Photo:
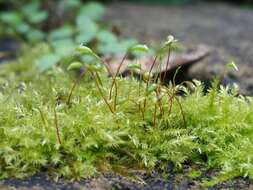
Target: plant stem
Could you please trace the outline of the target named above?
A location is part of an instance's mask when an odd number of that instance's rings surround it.
[[[169,106],[168,115],[170,115],[172,108],[173,102],[173,98],[174,98],[172,94],[171,96],[168,92],[169,100],[169,104],[170,102]]]
[[[61,141],[59,131],[58,120],[56,110],[56,106],[55,104],[54,111],[54,119],[56,131],[57,139],[58,139],[58,143],[61,145],[62,144]]]
[[[46,121],[43,113],[41,109],[39,108],[38,108],[42,121],[44,125],[44,129],[48,128],[45,126],[47,126],[47,122]]]
[[[146,82],[146,88],[144,93],[146,93],[146,92],[148,89],[149,84],[150,80],[150,76],[154,66],[157,60],[158,56],[156,55],[154,60],[152,64],[148,74],[148,78]],[[147,105],[147,99],[145,94],[145,97],[143,105],[143,121],[145,118],[145,113]]]
[[[118,90],[117,82],[115,82],[115,90],[114,103],[113,101],[114,105],[114,111],[116,111],[117,102],[117,98]]]
[[[129,84],[128,98],[129,99],[130,98],[132,87],[133,73],[133,71],[131,71],[131,76]]]
[[[75,81],[70,91],[67,101],[67,105],[70,105],[71,98],[74,90],[76,87],[78,83],[82,78],[85,74],[85,72],[82,72]]]
[[[167,92],[167,93],[169,97],[169,100],[170,104],[168,112],[170,116],[170,114],[172,109],[173,101],[174,97],[177,102],[179,106],[181,114],[183,118],[184,125],[186,128],[186,121],[182,106],[179,100],[176,96],[176,92],[174,86],[172,90],[173,90],[172,95],[171,96],[169,92]]]
[[[157,104],[155,103],[154,117],[153,119],[154,125],[155,128],[156,126],[156,118],[157,108]]]
[[[141,106],[139,100],[140,96],[140,92],[142,77],[142,75],[140,75],[140,77],[138,85],[138,106],[139,112],[141,115],[141,112],[143,117],[143,112],[141,110]],[[141,74],[141,71],[140,72]]]
[[[113,77],[111,86],[109,94],[109,99],[111,99],[112,95],[112,91],[114,86],[116,82],[116,78],[119,73],[120,69],[122,66],[124,62],[128,55],[128,53],[126,53],[120,63],[119,67],[117,69],[116,73]]]
[[[181,114],[182,114],[184,125],[186,128],[186,121],[185,117],[182,106],[178,98],[176,96],[175,98],[179,106]]]
[[[99,76],[96,72],[94,75],[94,73],[90,71],[91,74],[95,80],[95,83],[98,90],[101,96],[111,112],[112,113],[114,114],[114,110],[112,109],[109,103],[103,93],[98,81]]]
[[[169,64],[171,52],[171,44],[169,47],[169,50],[167,58],[166,67],[165,72],[163,78],[161,82],[163,84],[164,83],[167,72]]]
[[[150,81],[150,76],[154,66],[156,63],[158,57],[157,54],[153,62],[149,71],[148,78],[146,83],[147,85],[145,86],[149,86],[148,85]]]
[[[162,97],[160,97],[160,86],[158,86],[158,88],[156,90],[156,95],[159,107],[160,111],[160,112],[163,118],[164,113],[162,104],[161,99],[162,101]]]

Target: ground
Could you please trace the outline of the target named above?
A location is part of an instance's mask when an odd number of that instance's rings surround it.
[[[159,42],[164,39],[170,34],[174,35],[181,42],[188,47],[195,47],[199,44],[204,44],[208,46],[213,50],[211,54],[208,58],[192,67],[189,72],[189,78],[196,78],[206,82],[211,79],[213,75],[221,73],[225,64],[229,61],[234,60],[239,67],[239,72],[230,72],[227,78],[228,82],[236,82],[240,85],[242,94],[253,94],[253,79],[252,75],[253,69],[253,13],[252,9],[225,4],[216,3],[214,4],[208,4],[188,5],[177,7],[125,4],[120,3],[116,4],[109,4],[106,19],[120,28],[124,36],[130,37],[134,37],[145,43]]]
[[[234,81],[238,82],[242,89],[242,93],[253,94],[253,79],[252,75],[253,69],[253,10],[222,4],[211,4],[189,5],[182,7],[146,6],[142,5],[120,4],[114,4],[108,5],[108,11],[105,19],[120,27],[122,34],[128,37],[134,37],[144,42],[156,42],[165,38],[168,34],[172,34],[188,47],[193,47],[199,44],[205,44],[209,46],[214,50],[208,58],[192,67],[189,72],[189,78],[197,78],[203,80],[211,79],[213,74],[217,74],[221,72],[225,63],[231,59],[235,60],[239,67],[239,73],[231,72],[228,77],[229,82]],[[79,189],[97,189],[101,190],[110,189],[134,189],[138,190],[145,189],[149,190],[154,189],[202,189],[197,182],[191,179],[187,176],[175,176],[168,167],[166,172],[170,175],[167,179],[162,177],[157,173],[149,174],[151,175],[138,174],[147,184],[143,186],[135,183],[116,175],[108,174],[93,180],[83,180],[79,183],[77,182],[68,184],[64,182],[59,183],[55,183],[47,178],[44,174],[39,174],[24,180],[10,179],[1,184],[0,182],[0,189],[11,190],[15,189],[24,190],[33,189],[39,190],[58,189],[62,190]],[[241,178],[231,181],[223,183],[209,189],[253,189],[252,182]],[[204,177],[209,177],[214,174],[214,170],[209,173],[206,173]],[[188,171],[186,166],[184,171]]]

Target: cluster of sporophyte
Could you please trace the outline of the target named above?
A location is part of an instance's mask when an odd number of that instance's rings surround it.
[[[221,171],[216,181],[232,178],[238,176],[253,178],[253,149],[252,145],[253,129],[253,111],[252,98],[238,95],[237,87],[218,87],[218,80],[214,80],[212,87],[205,94],[202,82],[195,80],[176,85],[174,80],[168,85],[164,84],[163,76],[154,74],[151,69],[157,64],[157,60],[166,53],[169,62],[170,47],[174,40],[171,36],[156,53],[153,64],[149,72],[141,74],[141,80],[136,80],[133,76],[128,79],[116,76],[108,77],[101,59],[90,48],[83,46],[78,47],[75,55],[76,61],[70,65],[69,69],[83,69],[77,81],[73,83],[73,77],[60,67],[56,67],[42,74],[38,74],[33,63],[37,54],[41,52],[41,48],[36,48],[22,56],[15,64],[7,65],[0,70],[0,177],[4,179],[8,177],[22,177],[39,172],[47,172],[57,178],[61,177],[75,179],[94,176],[106,171],[128,171],[128,169],[142,169],[151,170],[155,167],[162,167],[172,161],[177,169],[185,163],[201,164],[206,169],[215,168]],[[149,49],[144,45],[137,45],[130,48],[119,65],[118,73],[123,62],[130,53],[146,53]],[[130,70],[141,73],[141,65],[133,63],[128,66]],[[81,60],[84,55],[89,57],[90,62],[86,63]],[[235,67],[233,63],[228,65]]]

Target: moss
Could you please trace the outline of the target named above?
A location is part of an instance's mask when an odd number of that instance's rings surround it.
[[[214,87],[204,94],[202,82],[192,81],[193,92],[182,86],[174,87],[170,85],[166,87],[166,92],[171,92],[179,88],[183,96],[174,97],[179,101],[169,101],[169,96],[165,95],[161,102],[163,113],[156,107],[157,100],[154,92],[147,96],[145,90],[145,83],[131,79],[117,78],[118,89],[117,110],[112,114],[98,92],[93,77],[87,73],[74,91],[70,105],[65,104],[75,77],[58,66],[44,73],[37,72],[35,63],[37,55],[46,50],[39,46],[30,51],[26,51],[18,61],[9,65],[5,65],[0,72],[0,178],[15,177],[22,177],[42,171],[46,171],[55,176],[76,179],[93,176],[105,171],[111,171],[115,168],[139,168],[152,169],[156,166],[161,166],[172,161],[176,167],[180,168],[185,161],[200,163],[207,168],[216,168],[220,170],[222,175],[253,177],[253,163],[252,159],[253,151],[252,143],[253,131],[253,111],[252,98],[239,96],[235,88],[231,89],[222,87],[218,90]],[[110,104],[113,102],[108,97],[112,79],[103,72],[99,74],[103,84],[101,88]],[[144,121],[138,106],[146,96],[147,102]],[[157,109],[155,118],[154,115],[155,109]]]

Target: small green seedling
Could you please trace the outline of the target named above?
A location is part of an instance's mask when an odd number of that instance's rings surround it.
[[[67,70],[78,70],[82,68],[83,67],[83,63],[79,62],[74,62],[70,64],[67,68]]]
[[[109,103],[104,95],[100,86],[102,86],[103,85],[100,78],[98,73],[102,71],[103,69],[102,65],[99,63],[101,59],[98,55],[97,55],[88,47],[81,44],[76,50],[79,54],[84,55],[89,55],[93,56],[98,60],[95,62],[93,62],[89,64],[87,64],[79,62],[74,62],[69,65],[68,70],[79,69],[83,67],[84,66],[86,67],[95,80],[96,83],[95,83],[98,89],[101,96],[106,104],[109,108],[112,113],[114,112],[111,107]],[[72,94],[77,84],[82,78],[84,76],[85,72],[82,72],[73,85],[69,94],[67,104],[70,105],[70,102]]]
[[[217,84],[218,84],[223,81],[228,71],[228,69],[232,69],[231,68],[235,70],[237,73],[239,70],[235,63],[233,62],[235,61],[230,61],[232,62],[227,63],[224,68],[223,71],[217,79]]]
[[[67,102],[67,105],[70,105],[71,97],[73,93],[73,92],[76,87],[78,83],[82,78],[84,76],[85,72],[82,72],[79,76],[75,81],[70,91]],[[67,70],[79,70],[84,67],[84,64],[80,62],[75,62],[71,63],[68,67]]]
[[[202,174],[203,173],[199,170],[191,170],[188,174],[189,177],[193,179],[195,179],[199,178]]]
[[[77,53],[79,53],[81,55],[89,55],[95,57],[96,59],[101,61],[101,58],[96,54],[91,50],[93,49],[88,48],[90,47],[84,46],[82,43],[80,46],[75,49]]]
[[[86,64],[86,67],[89,71],[94,72],[101,72],[103,69],[102,65],[96,62],[90,64]]]
[[[143,45],[139,44],[134,46],[130,48],[129,48],[128,52],[135,53],[147,53],[149,51],[149,47],[148,49],[147,45]]]
[[[81,44],[80,46],[76,48],[76,52],[77,52],[83,55],[93,55],[94,54],[92,50],[88,47]]]
[[[232,62],[231,62],[227,64],[226,65],[227,68],[232,68],[236,71],[240,71],[239,70],[237,66],[234,62],[233,60]]]
[[[175,44],[178,40],[175,39],[174,36],[170,35],[166,38],[168,39],[165,41],[165,46],[167,46],[167,47],[173,44],[174,42]]]
[[[129,70],[137,70],[135,69],[140,70],[141,68],[141,64],[135,63],[136,64],[132,63],[131,64],[127,64],[129,65],[127,66]]]
[[[112,95],[113,87],[115,86],[115,96],[117,96],[117,85],[115,85],[116,82],[116,77],[117,77],[122,66],[127,57],[128,57],[129,53],[146,53],[150,50],[149,49],[146,45],[142,45],[138,44],[139,45],[136,45],[128,49],[128,50],[121,61],[117,69],[115,76],[113,76],[113,78],[109,94],[109,99],[111,99]],[[115,101],[114,104],[115,105],[116,105]],[[117,99],[117,98],[118,97],[114,98]]]
[[[124,56],[119,64],[119,65],[115,74],[113,77],[111,86],[109,94],[109,99],[111,99],[112,95],[113,88],[115,85],[115,89],[114,104],[114,109],[116,109],[117,93],[118,89],[117,88],[116,79],[123,64],[126,59],[130,53],[145,53],[149,51],[148,47],[146,45],[142,45],[138,44],[139,45],[136,45],[128,49],[128,50]]]

